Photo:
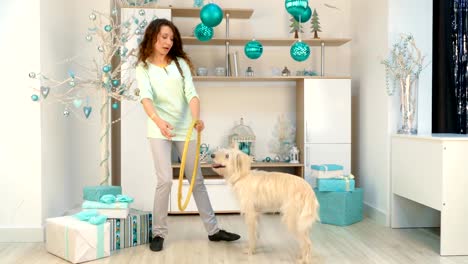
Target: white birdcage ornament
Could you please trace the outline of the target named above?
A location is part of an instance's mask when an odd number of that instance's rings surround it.
[[[289,153],[290,159],[290,163],[299,163],[299,149],[295,146],[293,146],[290,151],[290,155]]]
[[[234,142],[238,147],[239,149],[248,155],[254,158],[255,156],[255,141],[256,137],[251,128],[243,123],[243,118],[240,119],[240,124],[236,126],[232,129],[230,134],[229,137],[229,143],[231,146]]]

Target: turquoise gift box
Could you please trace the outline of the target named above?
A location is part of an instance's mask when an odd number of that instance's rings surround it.
[[[357,188],[353,191],[347,192],[322,192],[315,188],[314,189],[315,193],[320,205],[320,219],[321,223],[342,226],[346,226],[361,221],[363,217],[363,192],[361,188]]]
[[[83,188],[83,199],[86,201],[94,201],[99,202],[101,197],[102,196],[108,194],[116,195],[120,195],[122,194],[122,190],[121,186],[87,186]]]
[[[318,191],[323,192],[343,192],[354,191],[355,189],[355,180],[353,179],[341,178],[327,178],[323,179],[319,178],[317,180],[317,187]]]

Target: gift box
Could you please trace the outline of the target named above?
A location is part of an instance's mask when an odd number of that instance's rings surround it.
[[[311,165],[311,176],[317,178],[340,178],[344,176],[343,166],[335,164],[324,164],[320,165]]]
[[[345,178],[328,178],[324,179],[320,178],[317,179],[317,187],[318,191],[323,192],[325,191],[330,192],[343,192],[354,191],[355,189],[355,180],[347,177],[343,177]]]
[[[315,188],[314,190],[320,205],[320,219],[322,223],[342,226],[346,226],[361,221],[363,217],[363,193],[361,188],[357,188],[353,191],[347,192],[322,192]]]
[[[109,218],[114,218],[125,219],[128,217],[130,210],[129,212],[129,208],[123,208],[121,209],[83,209],[83,211],[85,211],[96,210],[100,215],[104,215],[108,217]]]
[[[50,218],[46,220],[46,250],[51,253],[73,263],[79,263],[106,257],[110,255],[110,224],[106,223],[99,225],[93,225],[87,222],[79,220],[72,216],[63,216],[65,217]]]
[[[152,213],[150,212],[142,211],[131,209],[129,214],[126,219],[109,219],[107,220],[110,225],[110,247],[112,251],[124,248],[131,247],[143,244],[149,243],[152,237]]]
[[[83,188],[83,200],[100,202],[101,195],[102,196],[106,194],[118,195],[122,195],[122,190],[121,186],[87,186]]]

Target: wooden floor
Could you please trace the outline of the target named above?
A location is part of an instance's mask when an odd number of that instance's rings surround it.
[[[129,248],[114,252],[110,257],[88,263],[132,263],[136,264],[145,263],[252,263],[259,264],[266,263],[294,263],[298,247],[293,237],[287,233],[285,229],[280,223],[278,215],[265,215],[261,220],[258,254],[251,256],[245,255],[242,250],[246,242],[246,228],[240,215],[219,215],[218,219],[221,227],[234,232],[238,232],[242,237],[239,241],[231,243],[219,242],[209,242],[200,220],[198,216],[170,216],[170,233],[164,245],[165,249],[161,252],[151,252],[147,245]],[[362,264],[367,263],[400,263],[422,264],[441,263],[445,264],[458,263],[468,263],[468,257],[440,257],[438,253],[439,249],[439,236],[433,230],[423,229],[392,229],[378,225],[368,218],[361,222],[347,227],[339,227],[321,224],[316,224],[311,235],[314,246],[313,263],[335,263],[339,264],[354,263]],[[46,252],[44,243],[0,243],[0,263],[69,263]]]

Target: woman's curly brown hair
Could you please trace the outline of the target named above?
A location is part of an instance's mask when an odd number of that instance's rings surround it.
[[[177,60],[177,57],[183,58],[186,61],[190,68],[191,73],[193,74],[193,65],[190,59],[183,49],[180,33],[176,26],[170,21],[166,19],[155,19],[148,25],[145,31],[144,37],[139,46],[138,63],[142,62],[146,68],[148,66],[146,61],[153,53],[153,49],[162,26],[168,26],[172,31],[174,35],[173,38],[173,45],[168,54],[167,55],[170,60],[174,61],[183,78],[184,76],[180,66]]]

